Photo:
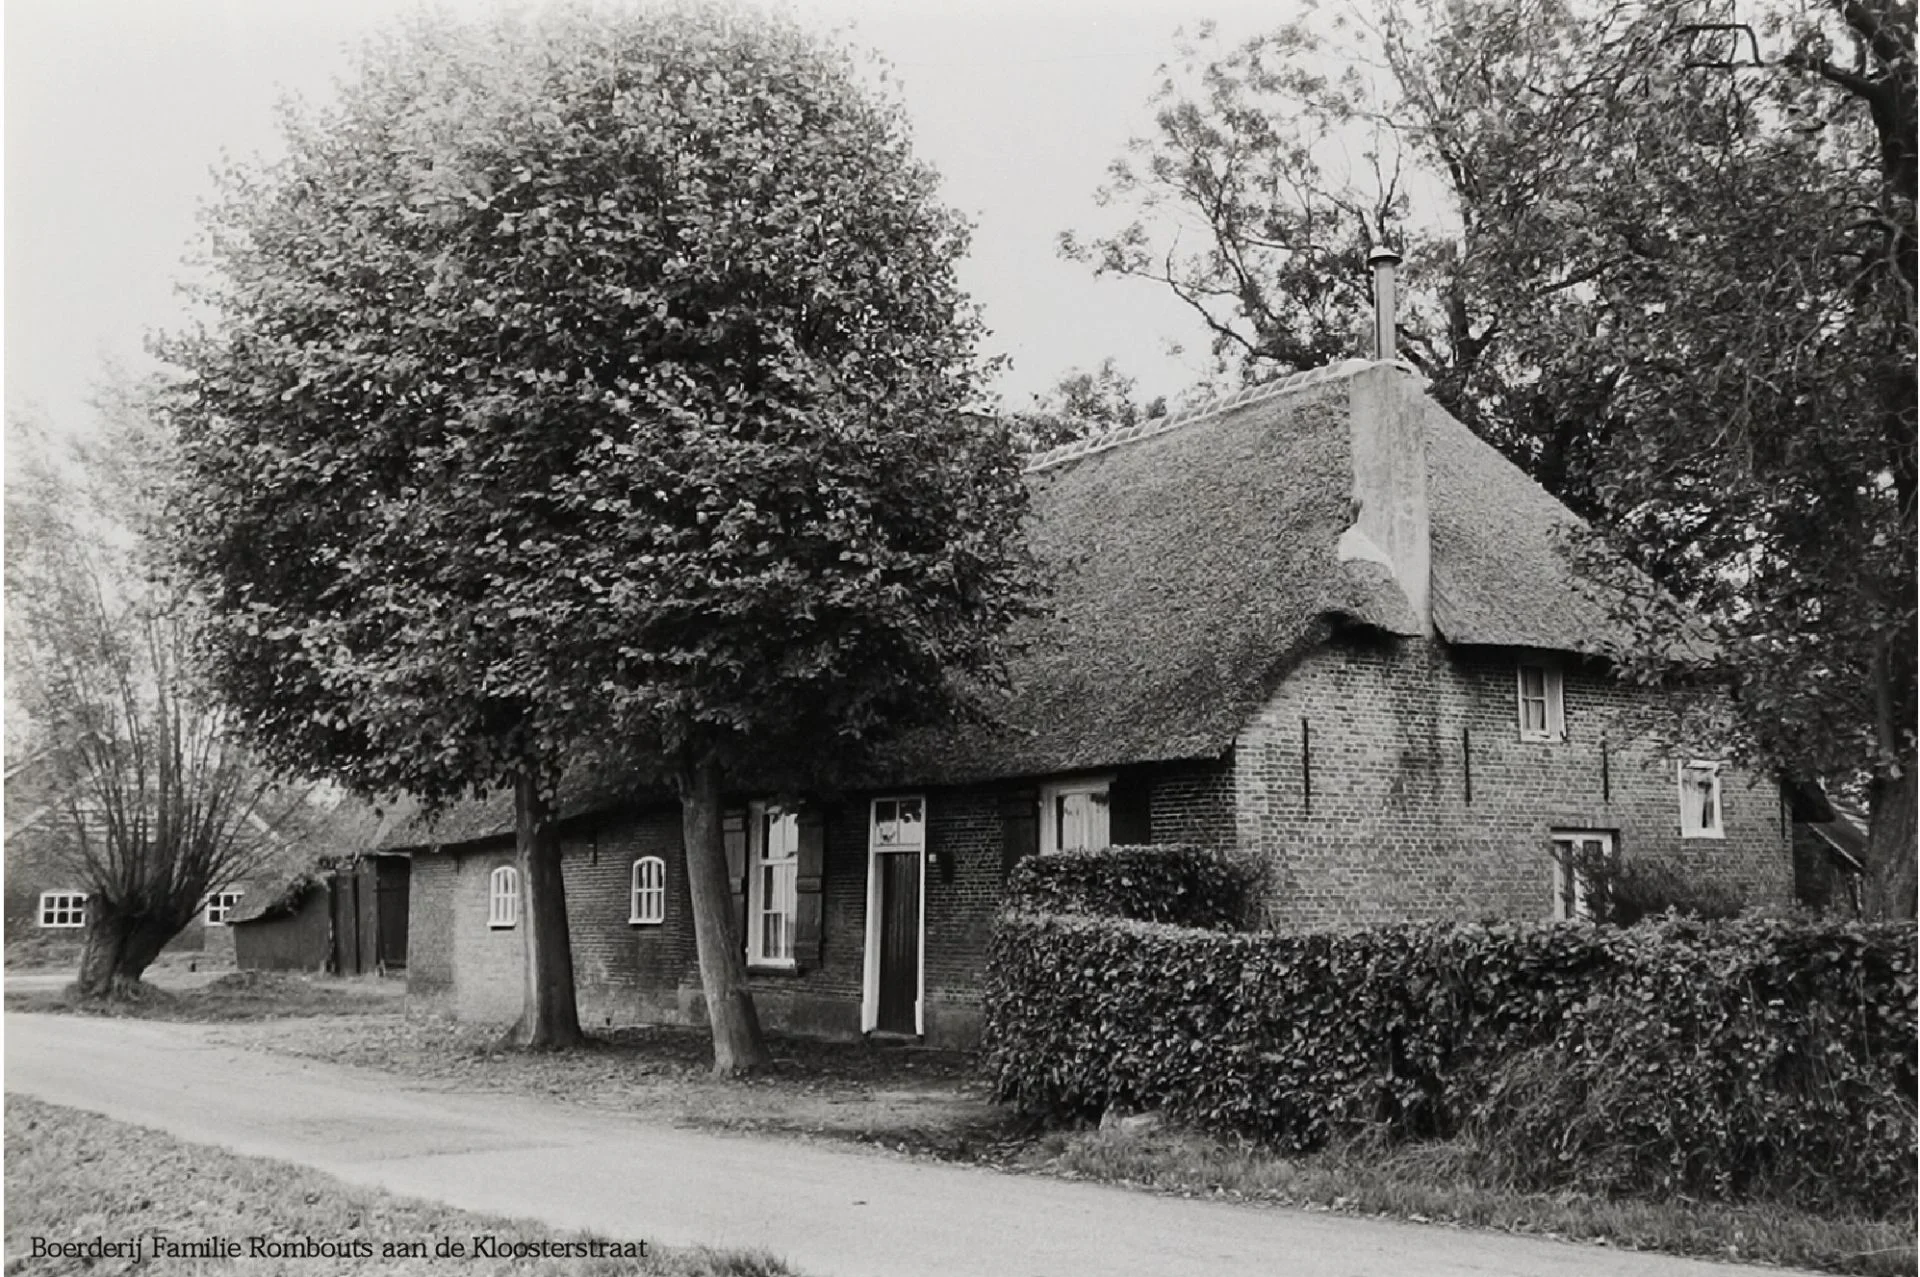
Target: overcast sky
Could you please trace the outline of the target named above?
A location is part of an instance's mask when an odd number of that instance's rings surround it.
[[[177,322],[175,282],[217,157],[272,152],[275,100],[287,92],[324,99],[349,47],[396,12],[394,0],[7,0],[5,7],[5,399],[9,410],[30,409],[54,430],[84,428],[89,387],[106,357],[139,366],[144,332]],[[1275,8],[1228,0],[1201,9],[1167,0],[796,0],[789,6],[822,27],[839,27],[892,62],[922,155],[945,176],[945,197],[978,225],[963,280],[985,309],[993,349],[1014,361],[1000,384],[1003,407],[1018,409],[1067,370],[1113,355],[1147,395],[1176,393],[1205,372],[1204,338],[1178,302],[1150,283],[1099,279],[1055,252],[1057,233],[1110,225],[1092,198],[1108,162],[1151,123],[1146,103],[1181,25],[1214,16],[1227,32],[1253,31]],[[448,0],[451,10],[484,12],[495,0]]]

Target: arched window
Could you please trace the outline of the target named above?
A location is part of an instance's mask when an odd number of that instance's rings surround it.
[[[492,870],[489,882],[489,926],[493,928],[512,928],[517,924],[519,891],[517,871],[513,866],[504,865]]]
[[[637,860],[632,865],[630,924],[660,924],[664,922],[666,898],[666,866],[663,858],[648,855]]]

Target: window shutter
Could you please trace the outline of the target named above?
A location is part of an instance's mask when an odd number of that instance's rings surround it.
[[[1563,671],[1555,666],[1546,669],[1544,682],[1547,710],[1547,732],[1552,740],[1564,740],[1566,736],[1564,705],[1564,682]]]
[[[1144,776],[1122,773],[1113,781],[1108,794],[1109,846],[1134,846],[1147,844],[1150,840],[1149,784]]]
[[[1003,845],[1003,881],[1022,859],[1038,853],[1040,844],[1039,803],[1037,790],[1024,789],[1008,794],[1002,801]]]
[[[797,848],[795,914],[795,960],[799,970],[817,968],[823,960],[823,925],[825,846],[823,814],[816,808],[805,808],[797,814],[798,843]]]
[[[722,820],[723,842],[728,870],[733,924],[744,953],[747,931],[747,878],[747,813],[741,809],[723,812]]]

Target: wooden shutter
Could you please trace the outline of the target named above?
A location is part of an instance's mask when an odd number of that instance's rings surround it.
[[[1003,881],[1022,859],[1038,853],[1040,844],[1039,799],[1037,790],[1023,789],[1007,794],[1002,803],[1003,845]]]
[[[732,916],[735,933],[744,950],[747,933],[747,813],[741,809],[722,813],[723,842],[728,868]]]
[[[823,814],[816,808],[804,808],[796,814],[798,839],[796,875],[795,962],[802,971],[818,967],[823,959],[823,925],[825,846]]]
[[[1145,845],[1150,841],[1149,786],[1146,777],[1138,774],[1121,773],[1111,785],[1108,796],[1109,844],[1113,846],[1130,846]]]

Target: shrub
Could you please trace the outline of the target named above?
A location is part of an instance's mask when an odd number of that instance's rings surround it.
[[[1582,858],[1579,867],[1591,883],[1589,899],[1596,919],[1625,927],[1670,913],[1703,920],[1729,919],[1738,916],[1745,909],[1745,900],[1737,891],[1717,882],[1689,875],[1662,861],[1636,858],[1621,860],[1606,855]]]
[[[1633,928],[1524,924],[1404,926],[1348,933],[1238,934],[1117,920],[1010,912],[1002,916],[990,954],[986,1055],[998,1097],[1044,1113],[1093,1115],[1109,1106],[1160,1109],[1190,1124],[1305,1150],[1372,1123],[1399,1137],[1475,1132],[1518,1177],[1600,1191],[1685,1192],[1728,1197],[1794,1193],[1821,1179],[1821,1192],[1871,1208],[1913,1193],[1914,969],[1911,929],[1816,925],[1763,918],[1711,925],[1674,920]]]
[[[1552,1039],[1505,1060],[1470,1117],[1480,1142],[1513,1179],[1529,1187],[1727,1199],[1768,1196],[1827,1211],[1878,1210],[1913,1199],[1915,1119],[1914,971],[1911,930],[1752,919],[1718,929],[1684,922],[1632,929],[1619,969],[1563,1020]]]
[[[1211,848],[1184,845],[1120,846],[1029,857],[1019,864],[1010,878],[1007,897],[1010,907],[1048,914],[1097,915],[1204,928],[1237,929],[1249,925],[1258,907],[1263,880],[1254,860]]]

